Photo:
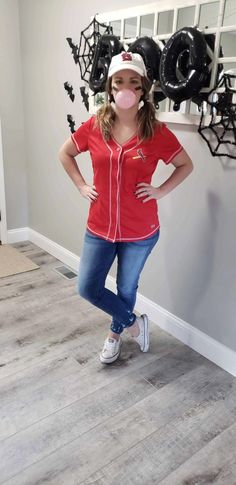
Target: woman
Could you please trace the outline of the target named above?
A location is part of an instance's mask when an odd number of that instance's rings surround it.
[[[157,201],[165,196],[184,180],[192,170],[192,162],[174,135],[165,125],[158,122],[155,117],[155,108],[148,100],[151,84],[147,77],[146,68],[141,56],[137,53],[123,52],[112,58],[109,69],[107,85],[108,101],[98,110],[97,115],[90,118],[65,142],[60,151],[59,157],[66,171],[82,195],[91,203],[80,266],[78,287],[80,295],[96,306],[112,316],[110,330],[104,344],[100,357],[101,363],[112,363],[119,357],[121,348],[121,333],[126,328],[139,345],[142,352],[147,352],[149,345],[149,323],[147,315],[136,316],[133,312],[140,274],[148,257],[159,238],[159,224],[157,208]],[[86,183],[74,158],[80,153],[89,150],[93,165],[94,179],[92,186]],[[171,162],[175,169],[170,177],[159,187],[151,186],[151,179],[160,158],[167,164]],[[117,295],[105,288],[106,277],[117,255]]]

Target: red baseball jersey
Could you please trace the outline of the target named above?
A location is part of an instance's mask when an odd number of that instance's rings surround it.
[[[160,159],[167,164],[181,151],[182,147],[176,137],[164,124],[156,129],[154,136],[149,140],[140,141],[136,135],[121,145],[112,137],[106,142],[99,128],[95,123],[95,115],[81,125],[77,131],[73,133],[71,137],[79,153],[89,150],[91,156],[94,178],[93,182],[99,195],[96,201],[91,202],[87,224],[87,228],[96,235],[112,242],[124,242],[141,240],[153,235],[159,228],[159,223],[157,201],[153,199],[145,203],[141,202],[143,198],[137,198],[135,194],[137,184],[143,182],[151,184],[152,176]]]

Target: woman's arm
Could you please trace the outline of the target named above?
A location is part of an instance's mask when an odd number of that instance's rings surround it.
[[[156,199],[159,200],[165,196],[169,193],[176,187],[191,173],[193,169],[193,165],[191,160],[184,149],[180,153],[175,156],[171,162],[174,166],[175,170],[167,180],[157,188],[145,183],[141,183],[137,184],[137,187],[141,187],[136,192],[137,198],[146,197],[142,202],[146,202],[152,199]]]
[[[95,186],[92,187],[87,184],[86,183],[80,171],[75,158],[79,153],[74,143],[70,137],[65,142],[60,149],[59,154],[59,159],[67,173],[74,183],[79,190],[82,196],[91,201],[96,201],[98,194],[95,189]]]

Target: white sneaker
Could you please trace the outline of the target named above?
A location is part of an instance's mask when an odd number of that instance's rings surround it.
[[[140,334],[136,337],[134,337],[137,342],[139,345],[142,352],[147,352],[149,348],[149,323],[148,316],[145,314],[138,317],[136,318],[136,322],[137,322],[139,326]]]
[[[107,338],[104,343],[104,345],[102,351],[100,355],[100,361],[103,363],[110,363],[114,362],[118,358],[120,354],[122,341],[120,336],[118,342],[116,339],[112,338]]]

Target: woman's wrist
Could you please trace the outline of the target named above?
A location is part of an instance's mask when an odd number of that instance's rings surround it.
[[[83,181],[80,181],[76,183],[76,187],[77,187],[80,192],[83,188],[84,187],[87,185],[85,181],[81,182]]]
[[[164,190],[163,189],[163,188],[164,187],[160,186],[156,188],[156,199],[158,200],[160,199],[166,195]]]

